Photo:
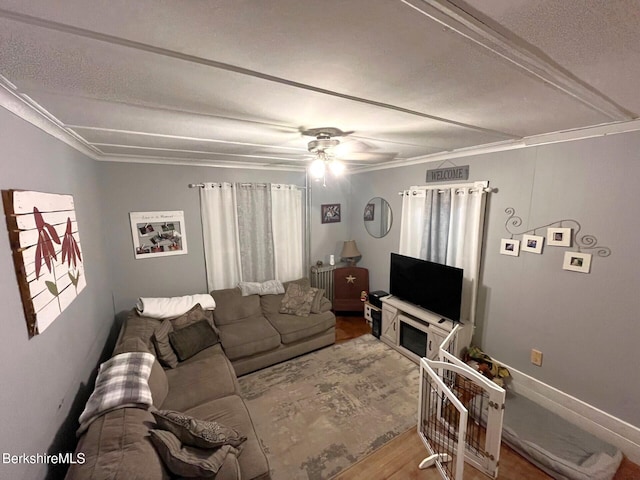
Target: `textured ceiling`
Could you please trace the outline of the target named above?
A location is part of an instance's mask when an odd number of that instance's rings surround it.
[[[640,78],[640,1],[469,0],[324,0],[320,2],[293,0],[234,0],[183,2],[140,0],[81,1],[69,0],[65,2],[0,0],[0,104],[21,114],[14,104],[21,102],[54,122],[61,131],[97,159],[109,161],[135,161],[303,169],[309,161],[305,128],[335,127],[349,133],[336,153],[355,169],[401,164],[427,156],[478,146],[512,144],[545,134],[608,124],[636,124],[640,103],[635,79]]]

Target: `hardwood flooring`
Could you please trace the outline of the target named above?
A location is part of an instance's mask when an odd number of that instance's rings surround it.
[[[336,343],[340,343],[357,337],[367,333],[371,333],[371,329],[362,316],[354,316],[336,315]]]
[[[368,456],[337,475],[332,480],[440,480],[441,478],[436,468],[420,470],[417,465],[428,455],[415,427],[414,427],[386,444]],[[500,455],[499,480],[546,480],[552,478],[530,463],[509,447],[503,443]],[[371,332],[370,328],[362,316],[336,316],[336,344]],[[625,458],[613,480],[640,480],[640,467]],[[489,478],[470,465],[465,464],[464,480],[485,480]]]

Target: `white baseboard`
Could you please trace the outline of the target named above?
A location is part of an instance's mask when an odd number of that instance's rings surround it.
[[[640,428],[630,424],[607,413],[513,368],[495,359],[499,363],[509,369],[513,380],[508,387],[515,393],[523,395],[585,430],[620,449],[627,458],[636,464],[640,464]]]

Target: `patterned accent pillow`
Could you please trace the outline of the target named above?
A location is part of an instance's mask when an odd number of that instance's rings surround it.
[[[311,313],[321,313],[321,301],[324,296],[325,290],[323,289],[317,289],[317,293],[316,293],[312,302],[311,309]]]
[[[313,287],[305,287],[295,283],[290,283],[282,300],[280,309],[280,313],[291,314],[305,317],[309,315],[313,301],[318,289]]]
[[[158,410],[152,412],[159,429],[168,431],[173,434],[185,445],[202,448],[216,448],[225,445],[230,445],[236,448],[246,440],[246,436],[244,436],[232,428],[223,425],[214,421],[208,421],[196,419],[180,412],[169,410]]]
[[[169,470],[175,475],[180,477],[189,478],[195,477],[204,478],[213,477],[218,471],[224,462],[226,457],[231,454],[237,455],[238,451],[229,444],[215,450],[207,449],[201,449],[183,445],[177,437],[168,431],[160,430],[150,430],[151,440],[158,453]]]
[[[89,422],[96,418],[102,413],[127,405],[135,405],[146,408],[152,405],[152,397],[148,381],[155,358],[150,352],[129,352],[115,355],[100,365],[94,389],[79,419],[81,425]]]
[[[257,295],[263,296],[264,295],[273,295],[286,293],[283,284],[278,280],[269,280],[264,282],[239,282],[238,287],[242,291],[242,296]]]

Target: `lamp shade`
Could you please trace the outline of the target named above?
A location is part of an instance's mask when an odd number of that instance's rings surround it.
[[[352,258],[362,256],[358,249],[355,240],[344,241],[344,243],[341,255],[342,258]]]

